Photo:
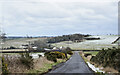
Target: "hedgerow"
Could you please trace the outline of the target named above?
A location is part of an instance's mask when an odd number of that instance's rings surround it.
[[[102,66],[107,67],[108,66],[113,68],[119,71],[120,73],[120,49],[113,47],[114,48],[109,49],[111,48],[101,50],[95,57],[91,58],[91,61],[96,63],[99,64],[104,65]]]

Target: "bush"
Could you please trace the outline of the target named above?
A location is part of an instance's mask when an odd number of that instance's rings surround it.
[[[87,53],[86,53],[84,56],[86,57],[93,54]]]
[[[99,64],[104,65],[102,66],[107,67],[108,66],[113,68],[119,71],[120,71],[120,49],[114,48],[114,47],[110,49],[111,48],[109,48],[105,50],[104,49],[99,52],[95,57],[91,58],[91,61],[96,63]]]
[[[46,52],[45,54],[45,58],[46,56],[48,60],[52,61],[57,62],[57,58],[60,59],[64,59],[65,58],[65,54],[61,52],[56,51],[54,52]]]
[[[72,49],[69,47],[66,48],[67,51],[71,51]]]
[[[20,60],[22,63],[22,64],[26,65],[29,69],[32,68],[33,68],[33,61],[32,56],[29,55],[29,53],[22,53],[21,56]]]
[[[7,68],[7,63],[6,65],[5,60],[3,56],[2,58],[2,74],[4,75],[8,75],[9,72]]]
[[[67,54],[72,55],[73,55],[73,52],[71,51],[67,51]]]
[[[9,49],[16,49],[16,47],[12,46],[11,45]]]
[[[50,52],[46,52],[45,55],[46,58],[51,61],[56,62],[57,62],[56,55],[55,55]]]
[[[43,56],[42,55],[38,54],[39,58]]]
[[[57,55],[55,56],[59,59],[64,59],[65,58],[65,54],[61,52],[56,51],[52,53],[55,55]]]
[[[54,62],[57,62],[56,56],[51,54],[49,54],[48,56],[47,54],[47,59]]]

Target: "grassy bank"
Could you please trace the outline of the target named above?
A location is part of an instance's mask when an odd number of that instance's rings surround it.
[[[5,60],[4,61],[6,65],[7,63],[7,66],[9,73],[21,73],[36,74],[42,74],[47,72],[51,69],[54,68],[52,67],[61,63],[65,62],[72,56],[68,54],[67,53],[68,59],[66,58],[56,58],[57,60],[57,62],[51,61],[53,60],[48,60],[46,56],[45,57],[41,56],[37,58],[30,58],[32,57],[25,54],[22,54],[26,56],[25,57],[21,57],[22,53],[4,53],[3,56]],[[61,52],[57,52],[59,54],[63,54]],[[29,63],[31,68],[28,68],[29,64],[28,66]],[[31,56],[31,53],[30,54]],[[56,57],[56,54],[55,55]],[[31,63],[33,64],[30,64]]]
[[[67,53],[68,59],[57,59],[57,62],[47,62],[42,65],[44,66],[37,70],[35,69],[30,70],[28,73],[31,74],[43,74],[49,72],[49,69],[50,71],[53,67],[54,66],[55,66],[61,63],[65,62],[72,56],[68,54]]]
[[[119,69],[120,62],[119,64],[120,61],[119,60],[120,54],[119,49],[115,48],[111,48],[111,50],[109,47],[108,49],[102,50],[98,52],[94,51],[96,52],[81,52],[80,54],[85,61],[86,62],[88,62],[95,66],[95,67],[100,69],[101,70],[106,72],[106,73],[110,72],[111,73],[118,73]]]
[[[28,73],[32,74],[30,73],[40,74],[48,72],[51,68],[52,70],[52,67],[63,62],[65,62],[65,60],[61,60],[57,59],[59,60],[55,63],[54,62],[50,63],[44,63],[42,68],[41,68],[38,70],[33,69],[28,72]]]
[[[101,50],[96,56],[91,59],[91,62],[94,62],[95,64],[103,66],[104,68],[108,67],[116,70],[119,72],[120,72],[120,49],[113,47],[115,48],[110,48]],[[110,72],[112,72],[111,70]],[[115,71],[114,70],[114,72],[115,72]]]

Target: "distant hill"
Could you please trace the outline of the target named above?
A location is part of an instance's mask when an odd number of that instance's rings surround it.
[[[7,39],[11,39],[24,38],[45,38],[50,36],[26,36],[28,37],[22,36],[7,36]]]
[[[88,35],[80,34],[74,34],[70,35],[65,35],[61,36],[53,37],[49,39],[48,38],[48,43],[55,43],[63,41],[67,41],[80,42],[84,40],[84,38],[89,36],[91,35],[86,34]]]

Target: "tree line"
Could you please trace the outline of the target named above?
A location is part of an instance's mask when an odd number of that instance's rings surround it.
[[[47,42],[48,43],[55,43],[63,41],[73,41],[73,42],[77,41],[81,42],[84,38],[85,37],[91,36],[87,34],[88,35],[78,34],[73,34],[71,35],[66,35],[54,37],[48,39]]]

